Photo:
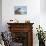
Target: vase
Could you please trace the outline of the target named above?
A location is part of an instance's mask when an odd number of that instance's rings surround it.
[[[45,46],[45,41],[41,40],[39,40],[39,46]]]

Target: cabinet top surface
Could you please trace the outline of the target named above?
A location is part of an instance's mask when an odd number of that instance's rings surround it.
[[[33,25],[35,23],[7,23],[8,25],[19,24],[19,25],[22,24],[22,25],[25,24],[29,24]]]

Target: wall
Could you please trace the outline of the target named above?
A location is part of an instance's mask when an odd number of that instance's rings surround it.
[[[44,6],[41,6],[40,7],[40,2],[41,4],[42,5],[42,1],[41,3],[40,0],[2,0],[2,21],[3,29],[1,30],[6,31],[8,30],[7,22],[11,19],[16,19],[20,21],[18,22],[25,22],[25,20],[30,20],[31,23],[34,23],[33,28],[33,37],[34,35],[33,40],[33,44],[34,46],[38,46],[38,40],[36,36],[36,26],[37,28],[40,23],[44,30],[46,29],[45,26],[46,28],[46,22],[44,21],[46,18],[46,16],[43,14],[41,8]],[[24,5],[28,6],[27,7],[27,15],[18,15],[20,16],[14,15],[14,7],[17,5],[21,5],[19,6]]]
[[[2,18],[3,26],[5,26],[7,22],[11,19],[15,19],[19,20],[20,22],[24,22],[25,20],[25,18],[30,20],[32,22],[37,23],[38,22],[39,24],[39,20],[40,8],[40,0],[39,1],[37,0],[30,0],[32,1],[28,0],[23,1],[25,0],[18,0],[20,1],[16,0],[3,0],[2,3]],[[27,15],[18,15],[20,16],[14,15],[14,7],[17,5],[26,5],[27,7]],[[19,18],[20,19],[18,19],[18,18]],[[23,18],[23,19],[22,20],[22,18]],[[38,20],[38,21],[37,22],[37,20]],[[5,27],[5,29],[6,29],[6,28]]]
[[[40,6],[41,12],[45,14],[46,12],[46,0],[40,0]]]
[[[44,30],[45,32],[46,30],[46,20],[45,22],[46,18],[46,0],[40,0],[40,23]]]
[[[0,31],[2,31],[2,0],[0,0]]]

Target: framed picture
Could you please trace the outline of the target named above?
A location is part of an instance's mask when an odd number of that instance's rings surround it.
[[[27,6],[15,6],[14,10],[14,14],[17,15],[26,15],[27,13]]]

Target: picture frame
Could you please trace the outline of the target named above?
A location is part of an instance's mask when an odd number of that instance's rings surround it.
[[[15,6],[14,10],[14,14],[17,15],[27,15],[27,6]]]

